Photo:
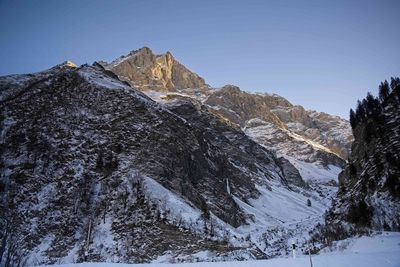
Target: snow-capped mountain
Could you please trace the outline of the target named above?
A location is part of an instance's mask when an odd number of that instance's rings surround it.
[[[270,257],[287,253],[293,236],[302,237],[321,216],[330,203],[326,196],[332,193],[328,185],[317,192],[304,182],[298,170],[287,160],[255,142],[230,122],[193,98],[163,103],[156,102],[98,64],[77,67],[68,61],[43,72],[32,74],[0,77],[1,135],[1,182],[0,186],[1,206],[0,212],[2,261],[25,262],[29,265],[52,263],[88,261],[145,262],[156,260],[160,257],[166,261],[181,259],[190,260],[189,256],[205,250],[211,252],[209,260],[242,259]]]
[[[212,88],[206,84],[203,79],[183,66],[169,52],[161,55],[154,55],[150,49],[146,47],[130,53],[115,60],[109,64],[105,62],[101,63],[104,67],[118,75],[120,79],[126,81],[135,86],[157,101],[166,102],[188,97],[197,100],[206,106],[211,113],[217,114],[242,130],[255,141],[287,159],[298,168],[303,178],[312,183],[316,181],[326,183],[334,183],[349,154],[350,146],[353,139],[349,122],[339,117],[320,112],[305,110],[302,106],[294,105],[284,98],[277,95],[248,93],[240,90],[237,86],[228,85],[221,88]]]

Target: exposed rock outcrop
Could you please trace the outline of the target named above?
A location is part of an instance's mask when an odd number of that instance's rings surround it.
[[[272,105],[271,104],[275,102],[262,95],[251,94],[241,91],[237,86],[227,85],[211,94],[205,102],[207,105],[216,110],[231,121],[243,127],[248,120],[255,118],[270,122],[282,128],[285,128],[285,124],[270,110]]]
[[[349,123],[344,119],[324,113],[306,110],[301,106],[292,105],[289,101],[277,95],[247,93],[232,85],[228,85],[218,89],[214,89],[205,84],[204,79],[192,72],[176,61],[170,53],[156,56],[147,48],[142,48],[118,59],[109,64],[102,63],[106,69],[111,70],[122,79],[137,87],[155,100],[163,102],[189,97],[198,100],[207,106],[210,112],[221,117],[242,129],[257,142],[276,152],[281,156],[290,156],[293,164],[297,160],[319,164],[323,168],[329,169],[329,165],[341,168],[348,156],[352,140],[352,135]],[[253,128],[254,120],[263,121],[259,127]],[[270,131],[279,132],[280,138],[274,138]]]
[[[177,61],[170,52],[160,55],[155,55],[148,47],[144,47],[138,50],[130,52],[128,55],[120,57],[109,64],[102,62],[101,63],[105,68],[112,71],[118,75],[122,80],[126,81],[137,88],[144,91],[151,90],[155,90],[163,92],[173,92],[182,89],[191,89],[195,88],[199,89],[209,87],[205,83],[204,79],[189,70]]]
[[[234,86],[225,86],[211,94],[204,103],[217,112],[231,121],[238,124],[251,137],[257,142],[274,151],[281,156],[289,156],[291,160],[298,160],[310,163],[317,163],[324,167],[331,165],[343,168],[350,144],[352,140],[351,130],[347,121],[340,118],[323,113],[319,113],[314,111],[307,111],[301,106],[293,106],[288,100],[276,95],[247,93]]]

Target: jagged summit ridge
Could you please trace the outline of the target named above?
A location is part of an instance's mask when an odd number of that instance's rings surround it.
[[[189,70],[177,61],[170,52],[164,53],[166,54],[155,55],[150,48],[144,47],[140,49],[131,51],[128,55],[123,56],[113,61],[109,64],[102,62],[102,64],[105,68],[114,72],[123,80],[128,81],[131,85],[143,90],[155,90],[165,92],[176,91],[181,89],[209,87],[205,83],[204,79]]]
[[[298,159],[307,162],[320,162],[326,166],[330,164],[340,167],[344,165],[344,161],[347,157],[351,141],[351,130],[347,121],[337,117],[322,113],[306,110],[301,106],[292,104],[284,98],[276,95],[253,93],[249,93],[242,91],[237,86],[228,85],[212,92],[204,102],[211,109],[220,114],[234,123],[238,124],[244,131],[256,141],[270,148],[279,154],[289,156],[294,159]]]
[[[229,123],[241,129],[255,141],[269,148],[290,160],[295,164],[304,162],[314,164],[305,169],[316,169],[316,175],[319,175],[318,167],[329,169],[331,165],[339,168],[343,167],[348,155],[352,138],[349,122],[336,116],[314,111],[307,110],[301,106],[293,104],[279,95],[264,93],[250,93],[243,91],[235,85],[227,85],[220,88],[213,88],[205,85],[204,79],[187,79],[188,75],[194,77],[199,77],[176,61],[170,53],[156,56],[149,48],[144,47],[119,58],[104,67],[118,75],[121,79],[126,80],[132,85],[136,85],[141,90],[154,99],[160,102],[165,102],[188,98],[198,101],[203,104],[214,114],[219,116]],[[200,81],[202,82],[181,86],[175,86],[183,83],[180,81]],[[174,71],[172,66],[176,65],[185,71]],[[306,177],[314,177],[307,172],[303,172]],[[331,174],[330,179],[336,179]]]
[[[77,67],[77,65],[71,61],[70,60],[66,60],[68,61],[63,62],[63,64],[70,67],[75,67],[73,68]]]
[[[53,67],[54,68],[76,68],[78,67],[75,63],[70,60],[65,60],[67,61],[64,61],[61,63]]]

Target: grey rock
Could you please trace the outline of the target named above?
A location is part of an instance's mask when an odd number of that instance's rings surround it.
[[[160,55],[155,55],[148,47],[144,47],[138,50],[130,52],[128,55],[120,57],[109,64],[102,62],[102,65],[107,69],[112,71],[118,75],[121,79],[126,81],[143,91],[150,90],[155,90],[165,92],[172,92],[181,89],[188,89],[208,87],[205,83],[204,79],[200,77],[196,74],[190,71],[176,60],[170,52]]]

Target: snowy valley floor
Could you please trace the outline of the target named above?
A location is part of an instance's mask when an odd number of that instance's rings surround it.
[[[338,242],[335,245],[333,251],[329,252],[328,251],[312,256],[313,267],[396,267],[400,267],[400,232],[384,232],[380,234],[376,234],[371,237],[363,237],[350,239]],[[128,264],[106,263],[92,263],[70,264],[56,265],[60,267],[152,267],[204,267],[208,266],[213,267],[243,267],[247,266],[258,267],[306,267],[310,266],[310,260],[308,256],[301,255],[295,259],[291,258],[278,258],[269,260],[249,261],[221,262],[180,263],[176,264],[155,263],[145,264]]]

